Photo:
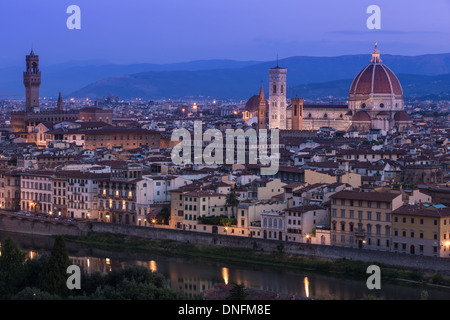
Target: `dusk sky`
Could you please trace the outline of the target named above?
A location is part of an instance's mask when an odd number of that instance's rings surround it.
[[[24,55],[28,54],[32,45],[41,58],[41,65],[55,64],[73,60],[104,60],[114,63],[166,63],[210,59],[256,60],[260,61],[275,60],[277,53],[280,58],[305,55],[314,56],[331,56],[366,53],[371,51],[374,42],[378,40],[381,53],[409,55],[450,52],[450,0],[415,1],[385,0],[317,0],[313,1],[289,0],[106,0],[15,0],[0,3],[0,29],[1,35],[0,68],[23,63]],[[69,5],[78,5],[81,10],[81,30],[69,30],[66,26],[67,15],[66,10]],[[366,14],[367,7],[374,4],[381,8],[381,30],[369,30],[365,24],[370,14]]]

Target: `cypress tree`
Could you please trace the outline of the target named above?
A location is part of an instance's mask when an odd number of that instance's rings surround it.
[[[20,250],[17,244],[14,243],[12,239],[8,237],[3,243],[1,248],[0,265],[0,295],[8,295],[14,293],[18,290],[18,287],[21,282],[24,275],[24,265],[26,254]]]
[[[41,289],[44,291],[61,296],[62,297],[66,296],[68,292],[66,282],[69,276],[67,273],[67,269],[70,265],[70,261],[68,255],[66,247],[65,242],[62,236],[57,236],[55,240],[53,248],[49,259],[44,271],[41,284]]]

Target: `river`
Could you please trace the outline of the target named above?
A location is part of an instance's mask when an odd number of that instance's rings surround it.
[[[282,270],[257,266],[222,263],[207,261],[195,258],[177,257],[167,255],[120,252],[93,248],[83,245],[68,242],[67,246],[69,257],[73,263],[90,273],[97,271],[105,272],[128,265],[140,265],[163,274],[170,288],[184,293],[189,297],[200,295],[206,290],[212,290],[215,285],[223,283],[242,283],[247,287],[292,295],[317,299],[356,300],[371,295],[381,299],[392,300],[419,300],[423,291],[427,291],[429,300],[450,300],[450,289],[442,288],[426,285],[392,282],[382,282],[381,289],[368,290],[365,281],[330,276],[307,271]],[[40,255],[51,251],[54,239],[48,237],[5,232],[0,230],[0,245],[6,237],[11,237],[29,257],[33,259]]]

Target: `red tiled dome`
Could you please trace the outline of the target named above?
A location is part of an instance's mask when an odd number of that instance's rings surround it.
[[[385,65],[384,65],[379,57],[379,52],[377,47],[375,47],[370,64],[369,64],[359,72],[352,82],[349,94],[352,95],[357,95],[361,94],[365,95],[370,94],[392,94],[398,96],[403,96],[402,88],[398,79],[392,71]]]
[[[245,106],[244,111],[253,112],[258,111],[260,96],[258,95],[254,95],[248,100]],[[270,109],[269,108],[269,105],[267,99],[266,101],[266,110]]]

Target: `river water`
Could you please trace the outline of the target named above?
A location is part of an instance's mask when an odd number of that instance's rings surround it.
[[[112,251],[93,248],[83,245],[71,243],[66,243],[69,255],[73,263],[80,266],[86,271],[91,273],[95,271],[108,272],[116,268],[122,268],[127,265],[140,265],[163,274],[170,288],[182,292],[190,297],[202,295],[204,291],[213,289],[217,284],[226,283],[242,283],[247,287],[298,296],[319,299],[349,300],[360,299],[371,295],[381,299],[392,300],[417,300],[421,298],[421,294],[426,291],[430,300],[450,300],[450,289],[405,283],[382,282],[380,290],[368,290],[365,281],[330,276],[308,271],[283,270],[265,267],[214,262],[197,259],[156,254],[148,254]],[[0,231],[0,245],[6,237],[11,237],[27,254],[29,258],[35,258],[40,255],[51,251],[54,239],[48,237],[27,235]]]

